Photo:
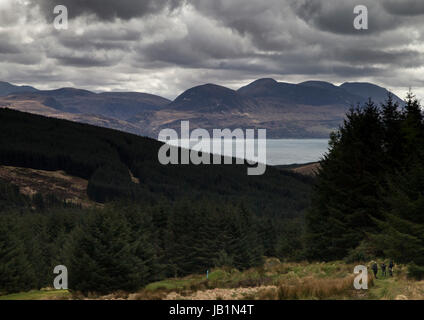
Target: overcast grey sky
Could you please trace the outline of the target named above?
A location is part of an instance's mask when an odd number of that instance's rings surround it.
[[[369,81],[385,87],[404,97],[410,85],[420,98],[424,98],[424,0],[418,0],[239,0],[37,0],[0,0],[0,80],[31,85],[44,89],[71,86],[100,91],[121,90],[147,92],[173,99],[182,91],[198,84],[215,83],[235,89],[261,77],[272,77],[279,81],[298,82],[312,79],[330,81],[337,84],[347,81]],[[353,28],[353,8],[360,3],[369,8],[369,29],[360,31]],[[56,30],[53,25],[53,8],[60,4],[67,6],[70,18],[68,30]]]

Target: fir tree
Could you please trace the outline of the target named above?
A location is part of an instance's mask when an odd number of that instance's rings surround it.
[[[393,94],[389,92],[386,102],[381,106],[382,110],[382,118],[384,134],[383,143],[383,147],[388,166],[400,167],[404,159],[401,159],[405,153],[403,149],[403,138],[401,134],[402,119],[402,115],[399,104],[393,101]]]
[[[130,229],[126,221],[122,216],[109,212],[96,212],[91,219],[74,233],[73,246],[69,269],[69,284],[70,288],[78,291],[87,292],[109,293],[118,290],[124,290],[133,291],[138,289],[149,280],[148,273],[149,271],[139,256],[140,252],[139,242],[132,239]],[[146,255],[145,259],[151,259],[152,257]]]
[[[22,240],[18,237],[18,231],[15,226],[16,220],[15,221],[4,218],[0,219],[0,292],[5,293],[11,293],[29,290],[36,287],[36,281],[32,267],[32,266],[26,254]]]
[[[311,206],[306,218],[307,227],[306,242],[307,256],[312,259],[327,260],[340,259],[346,256],[349,250],[356,247],[362,239],[366,231],[374,230],[375,226],[371,218],[378,215],[378,199],[377,188],[379,184],[378,174],[384,170],[384,152],[382,143],[384,134],[383,127],[378,108],[370,101],[362,108],[351,109],[339,131],[331,136],[330,150],[321,162],[318,178]]]

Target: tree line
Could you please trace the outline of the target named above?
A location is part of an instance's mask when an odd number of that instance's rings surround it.
[[[216,203],[207,199],[192,200],[188,199],[148,206],[126,202],[110,202],[103,208],[84,209],[80,207],[68,207],[59,202],[36,208],[37,197],[20,199],[17,193],[10,193],[7,207],[0,215],[0,294],[38,289],[52,286],[54,277],[53,270],[56,265],[65,265],[68,269],[70,289],[84,293],[95,292],[103,294],[119,290],[136,291],[148,283],[170,277],[183,276],[194,273],[204,273],[214,267],[231,267],[241,270],[261,265],[265,255],[271,255],[279,250],[278,240],[281,236],[277,226],[268,230],[269,220],[254,214],[241,203],[236,204],[231,202]],[[288,258],[287,251],[283,251],[283,258]]]
[[[88,180],[87,194],[92,200],[104,204],[103,208],[86,208],[57,199],[54,194],[37,194],[31,197],[20,194],[18,187],[6,181],[0,181],[0,293],[14,292],[51,286],[54,277],[53,268],[57,265],[67,265],[69,273],[69,287],[73,290],[104,293],[119,290],[136,290],[151,281],[194,273],[202,273],[214,266],[225,266],[242,269],[260,265],[264,256],[278,256],[284,259],[296,259],[301,251],[300,235],[303,228],[304,211],[309,206],[309,197],[313,179],[286,171],[269,168],[263,176],[247,176],[244,165],[190,165],[162,166],[157,158],[161,143],[154,140],[108,129],[9,110],[3,108],[0,112],[0,164],[46,170],[59,170]]]
[[[331,135],[329,151],[322,160],[312,198],[312,204],[306,216],[306,227],[304,248],[306,257],[312,260],[330,260],[345,259],[353,261],[365,261],[377,256],[393,258],[399,263],[409,264],[409,273],[416,278],[424,278],[424,126],[422,110],[419,102],[413,94],[409,93],[403,106],[399,106],[390,95],[385,103],[380,106],[375,105],[371,100],[363,106],[359,106],[351,109],[339,130]]]

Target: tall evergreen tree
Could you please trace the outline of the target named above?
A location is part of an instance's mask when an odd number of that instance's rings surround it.
[[[401,130],[402,123],[403,117],[400,107],[398,103],[393,101],[393,94],[389,92],[388,97],[385,103],[381,105],[382,113],[382,120],[384,133],[383,142],[383,147],[385,154],[385,159],[388,166],[399,167],[402,165],[404,159],[402,158],[405,153],[403,149],[404,147],[403,143],[404,143],[402,134],[400,134]]]
[[[424,147],[422,143],[424,140],[424,132],[423,117],[421,107],[417,99],[412,92],[409,92],[406,99],[406,103],[404,108],[403,117],[404,121],[402,122],[401,131],[401,135],[403,139],[404,156],[405,156],[403,168],[410,163],[414,163],[420,160],[416,157],[418,153],[422,153]]]
[[[424,278],[424,161],[424,127],[421,107],[414,95],[410,92],[408,94],[403,114],[403,120],[399,132],[404,142],[403,160],[402,165],[397,167],[394,173],[387,175],[387,187],[382,191],[384,200],[381,205],[383,213],[382,219],[376,220],[380,228],[379,232],[375,233],[372,237],[377,244],[377,248],[383,252],[385,256],[391,257],[402,263],[412,263],[411,267],[413,275],[418,278]]]
[[[123,216],[112,212],[96,212],[91,218],[74,233],[73,248],[69,263],[69,284],[70,288],[78,291],[87,292],[91,291],[101,293],[107,293],[119,290],[124,290],[133,291],[138,289],[148,281],[148,271],[146,266],[140,258],[139,255],[140,246],[138,240],[132,239],[130,228]],[[146,256],[145,259],[152,259],[152,257]]]
[[[372,235],[378,249],[387,257],[393,258],[399,263],[411,263],[415,266],[414,276],[420,278],[424,278],[424,175],[424,167],[420,164],[407,171],[403,171],[402,174],[394,175],[391,179],[385,192],[384,204],[382,206],[384,209],[384,214],[381,220],[376,220],[380,228],[378,232]]]
[[[24,246],[22,241],[18,235],[18,231],[15,224],[17,222],[6,218],[0,218],[0,293],[11,293],[29,290],[36,287],[36,280],[32,266],[26,254]]]
[[[363,238],[365,232],[374,230],[375,226],[371,218],[378,215],[378,197],[377,188],[379,184],[378,173],[384,170],[384,158],[383,141],[384,131],[378,108],[370,101],[362,108],[351,109],[339,131],[331,136],[330,149],[327,155],[322,159],[311,208],[308,213],[306,219],[307,226],[306,243],[307,256],[312,259],[327,260],[344,258],[348,251],[356,247]]]

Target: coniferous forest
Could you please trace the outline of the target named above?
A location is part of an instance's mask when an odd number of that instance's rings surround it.
[[[288,171],[269,168],[263,176],[246,176],[246,166],[230,165],[197,166],[191,165],[163,166],[157,162],[157,151],[162,144],[154,140],[112,130],[8,110],[0,110],[0,164],[47,170],[63,170],[67,173],[88,180],[87,195],[102,206],[87,208],[57,200],[54,195],[23,196],[16,186],[7,181],[0,181],[0,293],[7,293],[45,287],[52,284],[54,266],[62,264],[68,267],[70,289],[76,291],[106,293],[118,290],[134,291],[155,280],[204,272],[214,266],[228,266],[242,270],[262,264],[264,257],[276,257],[288,261],[369,261],[377,257],[389,258],[409,266],[409,275],[421,280],[424,276],[424,124],[420,104],[410,92],[404,105],[397,105],[390,95],[384,105],[376,105],[371,101],[351,109],[337,132],[331,134],[329,151],[322,160],[316,178],[308,177]],[[134,182],[131,175],[139,180]]]
[[[369,261],[376,257],[385,257],[409,265],[410,276],[420,279],[424,277],[424,128],[421,106],[413,94],[409,92],[404,107],[394,103],[390,94],[385,104],[378,106],[371,101],[363,106],[351,109],[339,131],[331,135],[330,150],[321,162],[321,166],[314,189],[311,206],[306,216],[305,253],[308,259],[326,261],[341,259],[353,261]]]
[[[87,195],[102,206],[88,208],[64,202],[51,195],[36,194],[30,197],[21,194],[18,188],[8,181],[0,181],[0,292],[7,293],[51,286],[54,278],[53,269],[56,265],[65,265],[68,269],[70,290],[105,293],[117,290],[135,290],[150,282],[164,278],[204,272],[214,266],[230,266],[241,270],[261,264],[264,256],[278,256],[285,259],[300,259],[302,253],[299,240],[304,223],[304,213],[309,204],[313,179],[290,172],[269,168],[264,176],[248,176],[245,165],[227,165],[199,166],[189,165],[163,166],[157,161],[158,149],[162,144],[157,141],[117,131],[4,109],[0,111],[0,164],[46,170],[63,170],[67,173],[88,180]],[[134,183],[131,174],[139,181]]]

